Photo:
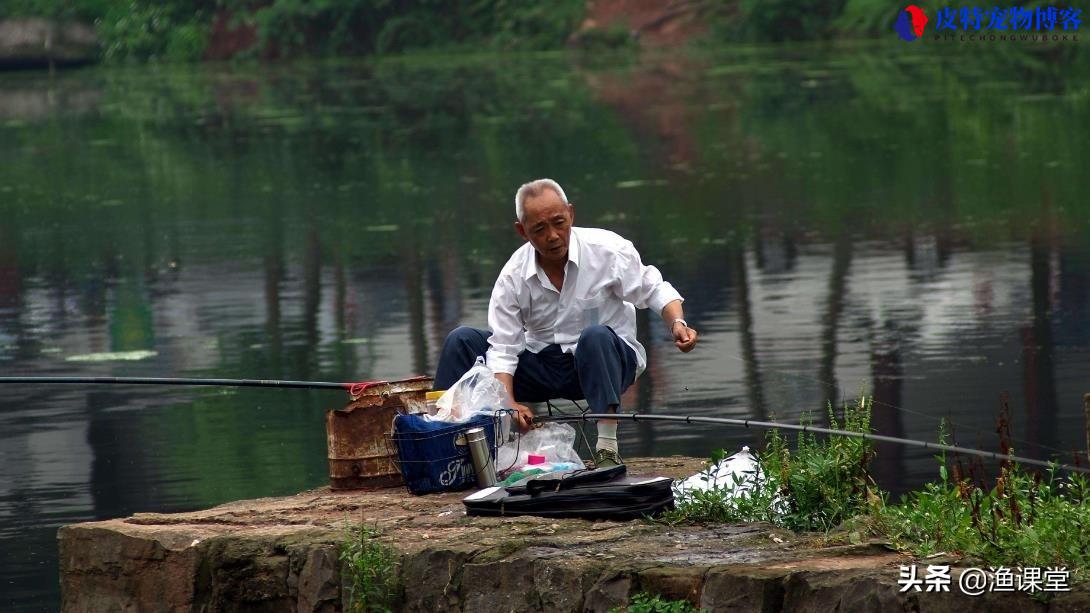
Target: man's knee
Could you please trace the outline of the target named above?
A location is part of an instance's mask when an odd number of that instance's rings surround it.
[[[476,348],[483,344],[487,346],[487,335],[480,330],[467,326],[459,326],[450,332],[447,336],[444,343],[444,349],[462,347],[472,347]]]
[[[441,351],[439,362],[436,369],[435,382],[436,389],[446,389],[453,385],[473,364],[476,357],[486,355],[488,344],[488,332],[465,326],[461,326],[451,331],[447,336]]]
[[[607,326],[603,325],[595,325],[585,328],[581,333],[578,342],[577,351],[579,347],[603,347],[611,345],[617,337],[613,330]]]
[[[450,332],[447,337],[447,342],[464,342],[468,340],[473,340],[479,336],[479,332],[474,328],[467,326],[459,326]]]

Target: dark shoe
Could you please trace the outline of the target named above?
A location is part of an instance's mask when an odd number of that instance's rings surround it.
[[[596,468],[607,468],[622,465],[623,461],[617,452],[609,449],[596,449],[594,460]]]

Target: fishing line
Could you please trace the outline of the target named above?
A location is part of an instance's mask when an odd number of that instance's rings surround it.
[[[556,422],[625,419],[635,422],[648,421],[661,421],[691,424],[701,423],[740,426],[747,428],[792,430],[804,433],[813,433],[858,438],[878,442],[884,442],[910,446],[915,446],[938,451],[977,456],[1001,461],[1005,461],[1075,472],[1090,474],[1090,468],[1086,468],[1006,454],[985,451],[977,449],[881,435],[807,425],[800,425],[744,419],[662,415],[653,415],[634,413],[585,413],[579,416],[555,416],[534,418],[538,422]]]

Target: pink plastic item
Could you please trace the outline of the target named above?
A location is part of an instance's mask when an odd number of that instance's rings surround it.
[[[544,464],[546,460],[546,457],[542,455],[528,454],[528,464],[535,465]]]

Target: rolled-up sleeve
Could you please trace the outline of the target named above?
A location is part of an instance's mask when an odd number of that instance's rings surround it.
[[[511,276],[502,272],[493,289],[488,310],[488,323],[492,334],[489,339],[490,347],[486,354],[487,365],[495,373],[514,374],[517,368],[519,355],[526,347],[524,321],[518,302],[518,295]]]
[[[630,241],[625,241],[618,250],[614,262],[615,269],[614,274],[619,280],[619,288],[622,299],[633,304],[638,308],[649,308],[659,314],[668,303],[677,300],[684,300],[677,290],[668,282],[664,281],[660,271],[654,266],[644,265],[638,252]]]

